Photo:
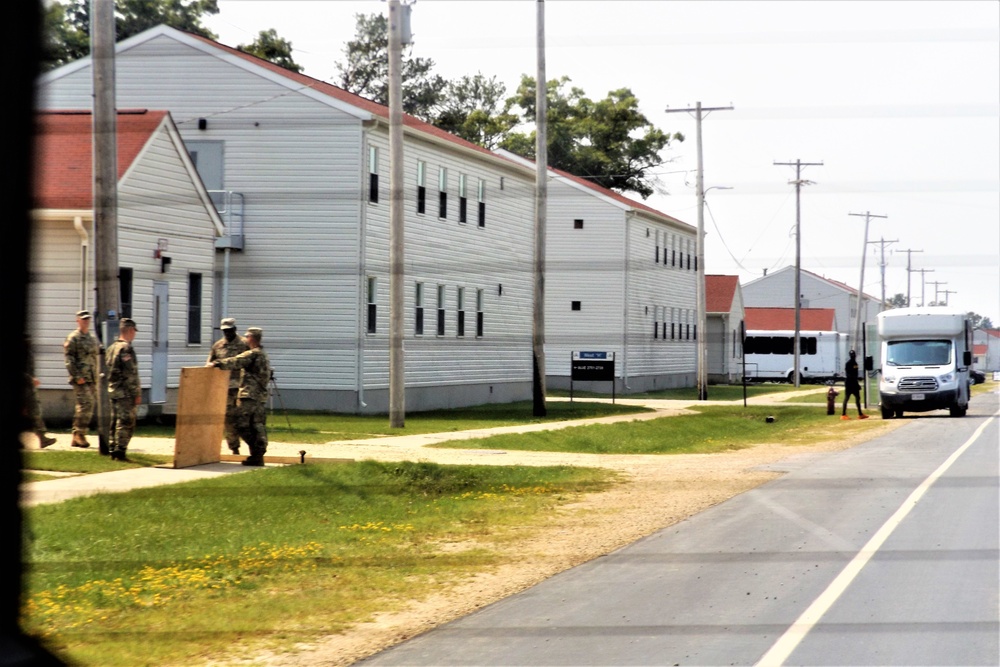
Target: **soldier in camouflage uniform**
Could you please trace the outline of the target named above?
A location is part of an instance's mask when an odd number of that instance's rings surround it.
[[[78,328],[70,333],[63,344],[66,368],[69,375],[69,382],[73,388],[75,396],[75,408],[74,412],[72,446],[84,448],[90,447],[86,437],[95,409],[97,397],[97,381],[99,344],[96,338],[89,333],[91,314],[86,310],[77,312],[76,317]]]
[[[47,428],[42,416],[41,405],[37,391],[39,380],[34,376],[34,360],[31,339],[25,334],[24,341],[25,363],[25,391],[23,407],[23,415],[26,421],[26,426],[35,433],[38,438],[40,448],[45,448],[56,443],[56,439],[47,436]]]
[[[137,330],[135,322],[129,318],[123,318],[120,322],[120,333],[118,338],[107,350],[105,358],[109,396],[111,401],[110,454],[112,459],[126,461],[127,448],[134,432],[136,420],[136,408],[141,402],[141,390],[138,367],[135,352],[131,344],[135,337]]]
[[[249,347],[244,337],[238,335],[235,318],[226,318],[221,321],[221,329],[224,337],[214,343],[206,363],[211,366],[214,361],[236,356],[241,353],[247,351]],[[225,438],[228,446],[234,455],[239,453],[240,436],[236,428],[237,412],[237,397],[240,384],[240,370],[231,370],[230,375],[229,386],[225,418]]]
[[[271,379],[271,370],[268,357],[261,345],[262,333],[261,328],[251,327],[246,331],[245,338],[250,349],[235,356],[212,361],[208,364],[226,370],[241,370],[237,404],[237,419],[236,423],[239,434],[248,444],[251,455],[241,463],[248,466],[263,466],[267,445],[266,420],[266,405],[269,393],[268,386]]]

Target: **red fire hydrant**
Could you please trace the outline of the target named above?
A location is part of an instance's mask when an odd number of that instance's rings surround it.
[[[834,387],[831,386],[828,391],[826,396],[827,400],[827,415],[835,415],[835,402],[839,392],[836,391]]]

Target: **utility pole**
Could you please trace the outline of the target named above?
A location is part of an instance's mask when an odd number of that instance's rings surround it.
[[[547,88],[545,55],[544,0],[536,0],[537,33],[536,112],[536,171],[533,317],[532,347],[533,351],[533,415],[538,417],[547,415],[546,405],[544,337],[544,295],[545,249],[547,198]]]
[[[800,232],[801,222],[800,197],[801,186],[813,183],[801,178],[802,168],[806,166],[823,166],[823,162],[813,163],[805,163],[798,159],[794,162],[774,162],[774,165],[791,166],[796,166],[796,178],[788,183],[796,185],[796,266],[794,282],[794,323],[795,327],[794,342],[793,381],[796,388],[800,387],[800,340],[801,306],[800,280],[801,268],[801,236]]]
[[[929,272],[934,272],[934,269],[914,269],[914,272],[918,272],[921,273],[921,301],[920,306],[923,307],[926,305],[925,298],[925,274]]]
[[[952,294],[953,293],[957,293],[957,291],[947,290],[941,290],[943,291],[941,292],[945,294],[945,301],[944,305],[947,306],[949,305],[949,300],[948,295]]]
[[[938,285],[947,285],[947,282],[941,281],[928,281],[935,287],[934,305],[940,305],[938,294],[939,294]]]
[[[704,178],[702,140],[702,116],[713,111],[732,110],[733,106],[725,107],[703,108],[699,100],[694,108],[676,109],[666,108],[666,113],[695,111],[696,125],[697,169],[696,184],[698,202],[696,252],[696,269],[697,337],[697,380],[698,400],[707,400],[707,336],[705,266],[704,249]]]
[[[912,304],[910,290],[910,275],[912,270],[911,267],[911,254],[915,252],[924,252],[921,250],[906,249],[906,250],[899,251],[907,253],[907,265],[906,269],[907,273],[907,283],[906,306],[911,308]]]
[[[857,302],[855,322],[855,341],[852,346],[857,350],[862,342],[861,330],[862,324],[862,310],[864,306],[863,293],[865,263],[868,241],[868,231],[870,218],[888,218],[884,215],[876,215],[869,212],[862,213],[849,213],[848,216],[857,216],[865,218],[864,242],[862,250],[861,267],[860,277],[857,298]],[[859,350],[863,359],[865,355],[865,350]]]
[[[410,5],[400,5],[400,0],[388,0],[389,16],[389,128],[390,184],[390,336],[389,363],[390,367],[389,410],[391,428],[403,428],[405,424],[405,362],[403,346],[405,265],[404,260],[403,159],[402,83],[401,66],[402,44],[410,41],[409,17]]]
[[[118,336],[120,305],[118,277],[117,210],[117,144],[115,88],[115,33],[114,0],[92,0],[91,25],[91,44],[94,106],[93,111],[93,172],[96,293],[95,333],[101,337],[102,345],[107,346]],[[98,410],[99,447],[102,454],[110,453],[109,427],[110,417],[110,402],[103,354],[99,354]]]
[[[874,241],[870,243],[880,245],[881,249],[881,259],[880,263],[881,277],[881,300],[879,312],[882,312],[885,308],[886,301],[885,282],[885,272],[887,264],[885,256],[885,249],[887,245],[898,242],[898,240],[892,240],[886,241],[883,236],[879,241]]]

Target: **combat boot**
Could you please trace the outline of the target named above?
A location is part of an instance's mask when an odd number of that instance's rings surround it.
[[[48,437],[45,431],[37,431],[36,434],[39,440],[40,448],[43,449],[56,443],[56,439],[54,438]]]
[[[86,448],[90,447],[90,443],[88,442],[83,434],[74,431],[71,447]]]
[[[129,462],[129,461],[124,450],[113,450],[110,454],[112,460],[115,460],[125,462]]]
[[[264,460],[262,455],[252,455],[240,463],[245,466],[253,466],[257,467],[264,466]]]

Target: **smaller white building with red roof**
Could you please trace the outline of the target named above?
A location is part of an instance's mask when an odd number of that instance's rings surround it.
[[[708,360],[708,378],[710,383],[731,383],[739,381],[742,373],[741,363],[743,356],[741,329],[745,318],[743,298],[738,276],[732,275],[706,275],[706,323],[708,330],[707,350]]]
[[[175,402],[181,366],[202,366],[212,345],[212,290],[216,242],[224,227],[168,112],[143,110],[117,112],[118,213],[117,224],[121,316],[134,318],[139,331],[135,341],[143,390],[143,409],[159,410],[169,402]],[[61,418],[72,416],[74,400],[66,375],[62,345],[66,335],[76,327],[75,312],[95,308],[94,206],[92,164],[92,117],[89,111],[46,111],[37,114],[33,196],[33,235],[28,324],[46,417]]]

